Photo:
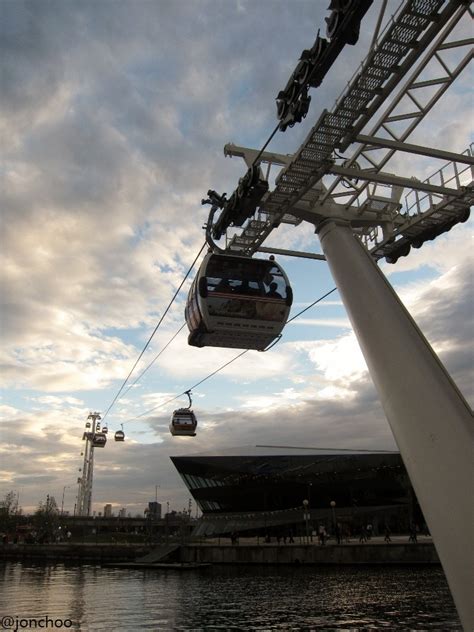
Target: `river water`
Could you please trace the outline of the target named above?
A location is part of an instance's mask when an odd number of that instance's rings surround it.
[[[7,561],[0,566],[0,614],[4,629],[19,630],[41,629],[122,632],[178,630],[194,631],[207,630],[297,630],[348,631],[371,630],[437,630],[441,632],[462,629],[441,567],[213,567],[183,572],[159,569],[136,570],[106,568],[90,565],[37,565]]]

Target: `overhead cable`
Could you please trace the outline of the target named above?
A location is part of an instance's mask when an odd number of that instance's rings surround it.
[[[146,416],[158,409],[174,401],[185,394],[188,390],[192,391],[206,381],[240,358],[250,350],[246,349],[205,377],[185,391],[148,410],[123,423],[128,423]],[[323,295],[299,312],[285,323],[286,326],[288,324],[336,291],[337,287],[335,287]],[[166,347],[172,341],[170,340]]]
[[[124,397],[130,390],[144,375],[152,366],[161,355],[174,340],[186,325],[185,321],[181,326],[166,344],[153,359],[148,365],[139,375],[134,381],[134,382],[129,385],[127,389],[123,394]]]
[[[201,248],[176,291],[166,309],[162,315],[159,321],[140,354],[138,357],[129,373],[102,418],[104,419],[120,396],[131,375],[135,369],[150,343],[172,305],[183,285],[201,254],[206,246],[206,242],[204,242]]]

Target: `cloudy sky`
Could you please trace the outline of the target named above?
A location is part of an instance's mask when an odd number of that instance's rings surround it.
[[[1,308],[2,369],[0,495],[15,490],[25,511],[33,510],[48,492],[60,503],[64,490],[66,511],[74,508],[83,429],[89,411],[106,412],[204,241],[202,227],[208,211],[199,203],[209,188],[231,193],[246,169],[240,158],[223,158],[223,146],[228,142],[260,148],[276,125],[275,96],[285,85],[302,50],[311,46],[318,28],[324,29],[327,1],[167,0],[34,1],[0,0],[2,87],[0,124],[2,153]],[[286,327],[282,341],[268,353],[249,352],[192,392],[200,429],[195,439],[171,438],[167,428],[173,409],[186,404],[186,398],[171,400],[236,356],[239,351],[189,348],[185,327],[152,366],[114,405],[106,419],[113,432],[123,423],[128,440],[96,451],[94,507],[99,512],[107,502],[140,514],[158,489],[158,500],[180,511],[190,497],[169,459],[169,455],[241,453],[259,444],[326,447],[397,449],[337,292]],[[472,384],[472,227],[465,223],[392,266],[381,265],[471,405],[474,399]],[[409,140],[460,152],[470,146],[472,70],[467,70]],[[329,109],[367,53],[380,5],[376,2],[366,17],[359,43],[343,52],[312,101],[306,122],[275,137],[269,150],[294,153],[325,106]],[[325,262],[280,258],[293,284],[295,299],[292,315],[334,287]],[[131,380],[137,377],[181,327],[188,282],[168,313]],[[310,225],[275,230],[268,242],[316,252],[320,247]],[[441,162],[422,159],[393,164],[393,172],[423,178],[440,168]]]

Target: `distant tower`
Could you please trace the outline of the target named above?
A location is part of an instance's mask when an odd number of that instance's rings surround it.
[[[109,518],[107,517],[112,517],[112,506],[111,504],[107,504],[104,506],[104,510],[103,513],[104,517]]]
[[[78,486],[77,515],[82,516],[90,516],[91,509],[93,481],[94,447],[105,447],[106,439],[106,435],[100,431],[100,423],[101,417],[99,413],[95,412],[89,414],[86,424],[86,430],[83,435],[83,440],[85,440],[84,457],[82,472],[82,476],[78,478]]]

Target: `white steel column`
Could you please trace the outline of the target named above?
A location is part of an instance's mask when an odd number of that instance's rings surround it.
[[[327,220],[317,229],[323,250],[363,353],[432,536],[465,631],[470,632],[474,629],[472,552],[473,548],[472,491],[473,481],[473,419],[471,410],[447,372],[379,268],[355,236],[347,222]]]

